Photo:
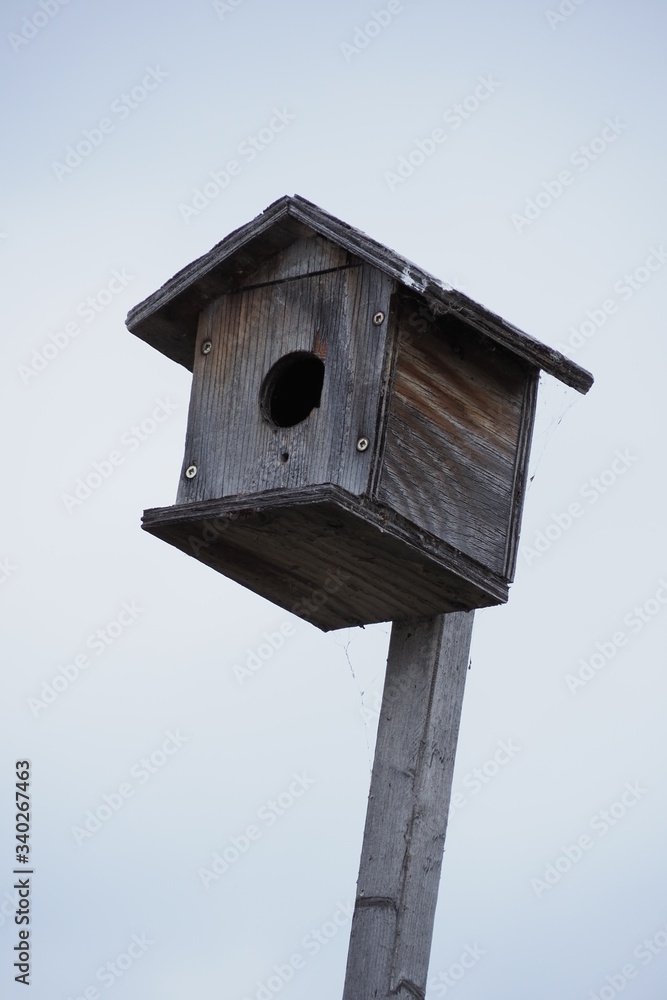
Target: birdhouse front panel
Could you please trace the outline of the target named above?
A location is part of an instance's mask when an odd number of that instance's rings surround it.
[[[289,491],[313,484],[333,483],[356,495],[368,491],[375,450],[379,407],[385,367],[391,280],[374,268],[358,263],[308,274],[294,275],[269,282],[261,281],[266,272],[245,278],[245,286],[218,297],[201,312],[198,328],[185,454],[177,501],[182,503],[275,490]],[[278,260],[273,269],[295,271],[293,253],[287,261]]]

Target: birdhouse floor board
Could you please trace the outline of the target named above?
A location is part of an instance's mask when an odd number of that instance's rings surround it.
[[[280,491],[186,504],[145,511],[143,528],[267,599],[326,631],[340,628],[484,607],[504,603],[508,598],[507,582],[390,511],[330,485],[306,488],[286,498]]]

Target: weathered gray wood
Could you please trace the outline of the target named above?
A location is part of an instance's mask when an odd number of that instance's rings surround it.
[[[463,694],[468,662],[474,612],[467,612],[393,623],[363,843],[355,909],[353,918],[343,1000],[424,1000]]]
[[[531,337],[386,247],[299,196],[280,198],[252,221],[233,232],[204,255],[179,272],[159,290],[130,311],[126,323],[131,332],[191,370],[194,362],[198,314],[214,299],[237,285],[249,273],[262,266],[266,259],[285,249],[296,240],[319,234],[407,288],[417,292],[435,316],[452,311],[468,324],[538,368],[542,369],[581,392],[587,392],[594,380],[588,372],[557,351]]]
[[[315,274],[343,267],[359,265],[363,262],[346,250],[326,238],[313,234],[299,238],[271,257],[261,262],[258,267],[244,274],[239,280],[238,285],[242,287],[256,286],[302,276],[306,274]]]
[[[533,383],[533,370],[510,352],[477,335],[470,335],[451,314],[427,325],[416,334],[410,330],[410,319],[414,311],[414,300],[402,301],[398,312],[399,342],[391,393],[383,466],[377,493],[379,499],[417,524],[500,574],[504,571],[514,495],[515,468],[527,382]]]
[[[416,529],[410,522],[386,508],[327,484],[289,492],[272,491],[254,496],[189,503],[144,511],[143,528],[235,581],[325,630],[396,619],[414,615],[431,615],[499,604],[508,600],[506,581],[436,538]],[[331,579],[343,581],[335,590],[331,590]]]
[[[341,246],[349,249],[362,259],[379,268],[408,288],[419,292],[437,315],[452,311],[457,313],[486,335],[578,391],[586,394],[593,383],[593,375],[560,353],[520,330],[403,257],[299,196],[294,196],[289,207],[295,218],[311,226],[318,232],[334,240]]]
[[[275,489],[297,489],[306,485],[331,482],[355,494],[367,493],[377,445],[377,413],[386,373],[385,357],[387,324],[374,325],[372,319],[377,310],[388,314],[393,283],[377,270],[363,265],[308,274],[308,269],[322,263],[321,248],[312,241],[303,241],[318,254],[300,258],[304,275],[223,294],[203,312],[200,320],[183,469],[194,463],[199,471],[192,480],[181,475],[177,503],[196,501]],[[303,421],[291,427],[275,427],[263,413],[259,404],[262,381],[274,364],[285,355],[298,351],[313,352],[324,361],[325,375],[320,405]],[[359,452],[356,446],[360,436],[371,441],[367,451]],[[213,345],[209,354],[202,354],[201,345],[207,339]],[[297,265],[292,255],[285,264],[292,272]],[[280,272],[284,263],[279,254],[273,265]]]
[[[215,520],[229,529],[196,557],[282,606],[294,609],[332,571],[342,567],[350,578],[344,594],[327,601],[327,610],[302,616],[324,629],[490,606],[506,600],[509,578],[514,574],[539,365],[582,389],[589,377],[584,371],[503,322],[370,238],[298,197],[282,199],[179,274],[128,316],[129,328],[170,356],[194,368],[185,451],[174,509],[147,512],[143,527],[189,552],[189,538]],[[314,365],[315,394],[300,414],[289,415],[311,383],[303,372],[269,400],[265,388],[269,374],[283,369],[293,355]],[[284,420],[276,414],[279,400],[285,408]],[[196,325],[196,344],[188,347]]]
[[[519,537],[528,477],[528,469],[536,410],[539,379],[539,373],[534,370],[526,382],[519,437],[514,465],[514,481],[512,491],[510,530],[508,534],[503,575],[510,583],[514,579],[518,554]]]

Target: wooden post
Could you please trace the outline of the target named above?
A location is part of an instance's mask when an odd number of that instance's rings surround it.
[[[424,1000],[462,702],[474,614],[473,610],[393,623],[372,776],[348,958],[343,1000]]]

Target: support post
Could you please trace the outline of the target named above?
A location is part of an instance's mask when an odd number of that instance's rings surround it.
[[[352,925],[343,1000],[424,1000],[459,726],[474,615],[473,611],[446,614],[424,619],[393,622]]]

